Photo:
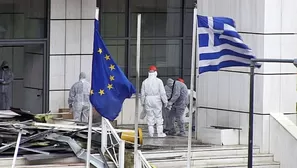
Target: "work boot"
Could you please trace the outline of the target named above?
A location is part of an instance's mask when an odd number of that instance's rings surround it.
[[[157,125],[157,131],[158,137],[163,137],[167,136],[166,135],[163,131],[163,125]],[[165,136],[164,136],[164,135],[165,135]]]
[[[152,137],[154,136],[154,126],[148,126],[149,136]]]
[[[162,134],[158,134],[158,137],[166,137],[166,134],[164,133],[160,133]]]
[[[185,136],[186,135],[185,132],[181,132],[176,135],[178,136]]]
[[[168,131],[167,135],[173,136],[177,133],[173,130],[169,130],[171,131]]]

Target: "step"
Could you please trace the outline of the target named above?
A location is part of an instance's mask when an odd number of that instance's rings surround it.
[[[231,147],[225,146],[221,147],[209,147],[192,149],[192,158],[208,156],[216,156],[237,155],[247,155],[248,153],[248,147],[235,147],[229,146]],[[146,151],[142,152],[144,156],[146,159],[163,158],[171,158],[186,157],[187,155],[187,150],[183,149],[185,150],[168,150],[150,151]],[[257,147],[254,147],[253,152],[255,154],[259,153],[260,151],[261,150]]]
[[[246,163],[248,160],[248,156],[246,155],[233,155],[227,156],[229,155],[225,156],[208,156],[204,157],[192,158],[192,160],[191,162],[195,165],[204,166],[208,165],[221,164],[240,163]],[[181,167],[186,165],[187,163],[187,159],[185,158],[179,158],[177,159],[155,160],[148,160],[149,162],[158,167],[158,166],[167,167],[179,166]],[[253,159],[254,163],[263,162],[273,162],[273,155],[271,154],[255,154],[253,157]]]
[[[219,145],[223,144],[224,145],[235,145],[239,144],[239,140],[240,130],[236,129],[220,129],[211,127],[207,127],[205,128],[201,128],[200,131],[201,132],[200,135],[199,139],[204,143],[214,144]]]
[[[222,165],[222,164],[213,165],[201,166],[201,168],[247,168],[247,163],[234,163],[236,164],[231,163],[227,165],[226,164]],[[255,163],[253,164],[253,168],[280,168],[280,164],[276,162],[258,162],[260,163]],[[200,168],[200,166],[198,167]]]
[[[247,163],[231,163],[227,164],[221,164],[203,165],[192,164],[191,167],[196,168],[247,168]],[[253,168],[280,168],[280,164],[276,162],[258,162],[260,163],[255,163],[253,164]],[[186,167],[186,164],[181,166],[180,165],[176,166],[171,166],[171,168],[175,168]],[[162,165],[162,168],[167,168],[167,165]],[[153,164],[152,165],[159,167],[157,165]]]
[[[67,164],[52,164],[36,165],[26,165],[16,166],[16,168],[68,168],[66,167],[73,168],[85,168],[85,163],[69,163]],[[8,166],[1,166],[1,168],[11,168],[11,164],[10,166],[6,165]]]
[[[49,159],[38,161],[29,161],[24,158],[24,157],[18,157],[16,161],[16,165],[30,165],[47,164],[54,164],[52,163],[59,164],[77,163],[83,163],[84,161],[76,157],[72,157],[57,159]],[[5,166],[7,165],[8,166],[10,165],[11,166],[13,159],[12,157],[9,157],[5,158],[0,158],[0,165]]]
[[[85,162],[82,160],[76,157],[70,157],[58,159],[47,159],[39,161],[29,161],[27,160],[23,157],[18,157],[16,161],[16,167],[18,168],[29,167],[36,168],[33,166],[40,166],[40,164],[45,165],[54,166],[58,166],[58,168],[62,168],[59,166],[71,165],[75,165],[79,167],[82,163],[84,166],[82,167],[85,167]],[[0,168],[8,167],[11,168],[12,163],[13,159],[12,157],[9,157],[5,158],[0,158]],[[112,168],[114,167],[114,163],[110,161],[108,161],[108,165]],[[47,166],[46,168],[48,168]]]

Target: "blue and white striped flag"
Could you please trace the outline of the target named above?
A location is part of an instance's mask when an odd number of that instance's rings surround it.
[[[202,16],[198,15],[198,31],[197,35],[199,39],[199,44],[197,44],[199,48],[199,53],[200,57],[199,64],[199,74],[210,71],[217,71],[223,68],[237,66],[250,66],[251,59],[255,57],[252,52],[250,48],[243,42],[239,34],[235,28],[235,23],[233,19],[224,17],[210,17]]]

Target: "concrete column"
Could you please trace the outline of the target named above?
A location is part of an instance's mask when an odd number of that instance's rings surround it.
[[[96,0],[51,0],[51,14],[50,18],[51,22],[50,33],[50,103],[50,110],[56,112],[60,108],[69,107],[67,102],[70,86],[76,82],[81,71],[86,72],[90,80],[91,72],[91,67],[93,47],[93,32],[96,4]]]

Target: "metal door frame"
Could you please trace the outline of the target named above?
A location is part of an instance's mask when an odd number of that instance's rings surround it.
[[[47,39],[0,39],[0,46],[11,46],[30,45],[39,44],[43,45],[43,57],[44,55],[43,64],[43,86],[42,105],[42,112],[44,113],[48,112],[49,108],[49,58],[48,41]]]

